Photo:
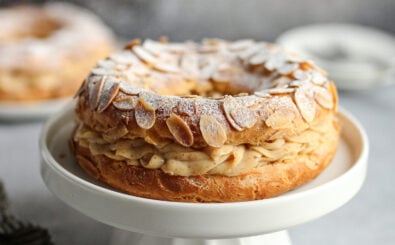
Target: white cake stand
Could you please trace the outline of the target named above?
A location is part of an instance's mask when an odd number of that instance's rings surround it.
[[[52,117],[47,123],[43,130],[40,143],[42,160],[41,165],[42,178],[49,189],[64,202],[84,214],[94,219],[122,230],[115,229],[111,244],[164,245],[201,245],[205,244],[216,245],[224,244],[231,245],[241,244],[246,245],[263,244],[268,245],[287,245],[291,243],[286,229],[318,218],[338,208],[350,200],[359,190],[364,180],[367,166],[368,146],[367,137],[359,123],[349,114],[344,112],[339,113],[343,129],[341,142],[334,160],[331,164],[319,177],[300,188],[275,198],[257,201],[217,204],[197,204],[160,201],[141,198],[121,193],[104,184],[98,182],[84,173],[70,154],[68,148],[68,140],[74,126],[73,111],[69,108],[62,113]]]

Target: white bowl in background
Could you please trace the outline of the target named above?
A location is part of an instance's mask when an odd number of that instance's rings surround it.
[[[277,42],[290,51],[303,55],[305,58],[313,60],[316,64],[326,70],[330,79],[334,80],[337,85],[340,89],[351,90],[357,90],[366,89],[379,84],[387,84],[395,82],[395,36],[380,30],[368,27],[348,24],[332,23],[326,24],[319,24],[300,27],[287,31],[278,37]]]

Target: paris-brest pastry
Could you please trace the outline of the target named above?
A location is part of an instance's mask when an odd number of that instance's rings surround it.
[[[246,40],[231,42],[210,38],[201,42],[169,43],[165,41],[132,41],[124,49],[98,62],[84,82],[77,94],[78,101],[76,106],[77,124],[72,136],[72,148],[80,165],[87,173],[121,191],[137,196],[154,199],[185,202],[230,202],[262,199],[276,196],[293,189],[313,179],[329,164],[335,153],[338,143],[340,126],[336,117],[337,95],[335,86],[326,76],[325,72],[314,65],[311,61],[305,60],[273,44]]]

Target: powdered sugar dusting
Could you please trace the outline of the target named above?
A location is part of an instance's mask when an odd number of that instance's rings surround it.
[[[111,56],[109,60],[99,61],[97,67],[92,70],[92,76],[95,74],[118,78],[120,94],[113,99],[113,106],[120,110],[135,110],[134,114],[138,125],[142,128],[148,129],[153,126],[156,120],[168,120],[171,116],[173,124],[181,125],[182,117],[188,117],[186,124],[197,127],[204,116],[207,123],[207,129],[217,127],[216,121],[222,125],[224,133],[231,125],[234,130],[241,131],[254,126],[260,116],[269,127],[280,128],[292,122],[293,118],[302,116],[308,123],[315,118],[316,103],[325,108],[334,107],[331,93],[322,87],[327,83],[327,78],[311,64],[299,63],[304,61],[296,59],[277,46],[264,43],[255,43],[250,40],[244,40],[232,43],[216,39],[204,41],[200,44],[189,42],[184,44],[178,43],[163,43],[147,40],[142,45],[136,44],[129,50],[125,50]],[[200,95],[212,91],[214,86],[223,86],[239,91],[256,92],[252,95],[245,94],[237,95],[225,95],[219,98],[206,98],[198,96],[181,97],[177,96],[160,95],[161,91],[168,91],[170,85],[182,83],[186,91],[204,91]],[[100,87],[88,85],[88,90],[96,90]],[[137,95],[140,101],[136,104]]]

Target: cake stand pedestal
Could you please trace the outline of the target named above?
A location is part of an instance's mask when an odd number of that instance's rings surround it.
[[[49,190],[59,198],[73,208],[94,219],[117,228],[114,232],[111,244],[116,245],[130,244],[139,245],[237,245],[287,245],[291,243],[286,229],[318,218],[338,208],[347,202],[358,192],[365,178],[367,164],[368,146],[367,137],[359,123],[348,113],[342,112],[338,114],[343,127],[341,141],[336,155],[332,163],[319,177],[297,189],[275,198],[248,202],[203,204],[160,201],[137,197],[121,193],[104,184],[97,181],[84,173],[68,150],[68,140],[74,125],[73,113],[71,107],[52,117],[47,123],[42,132],[40,143],[41,153],[41,171],[42,177]]]

